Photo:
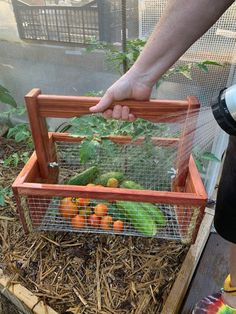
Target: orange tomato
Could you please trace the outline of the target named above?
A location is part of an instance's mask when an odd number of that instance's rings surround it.
[[[76,215],[78,212],[78,208],[76,203],[72,201],[72,198],[70,197],[66,197],[61,200],[59,206],[59,211],[60,215],[66,219],[69,219]]]
[[[95,214],[91,214],[88,219],[88,222],[91,226],[96,228],[100,226],[101,218],[99,217]]]
[[[101,228],[104,230],[110,230],[112,227],[112,217],[110,216],[104,216],[103,218],[102,216],[101,223]]]
[[[77,205],[83,207],[81,206],[85,206],[89,205],[90,201],[90,199],[82,198],[76,198],[76,201]]]
[[[78,215],[74,216],[71,220],[71,224],[73,228],[78,229],[84,228],[86,225],[86,218],[82,216]]]
[[[116,220],[113,224],[113,230],[115,231],[122,232],[124,229],[124,222],[120,220]]]
[[[102,217],[106,215],[107,215],[108,211],[108,209],[107,205],[103,204],[104,203],[100,203],[96,205],[94,209],[94,212],[97,216]]]
[[[92,187],[96,185],[93,183],[88,183],[87,186]]]
[[[108,178],[107,187],[117,188],[119,185],[119,181],[115,178],[110,178],[109,180]]]

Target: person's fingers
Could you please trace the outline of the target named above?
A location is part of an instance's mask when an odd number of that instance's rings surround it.
[[[122,106],[121,117],[122,120],[128,120],[129,118],[129,114],[130,110],[128,106]]]
[[[114,116],[115,114],[115,120],[116,119],[121,119],[123,120],[132,122],[136,120],[136,118],[130,111],[129,107],[125,106],[116,105],[115,108],[115,113],[114,115],[113,110],[111,109],[105,110],[102,115],[106,119],[114,118],[113,114]]]
[[[113,100],[113,94],[107,91],[101,99],[98,104],[89,108],[90,111],[95,113],[96,112],[102,112],[106,109],[112,104]]]
[[[102,114],[105,119],[108,119],[112,117],[112,115],[113,111],[110,109],[106,110],[102,113]]]
[[[120,105],[115,105],[113,109],[112,117],[115,119],[119,119],[121,118],[122,110],[122,106]]]
[[[136,117],[131,113],[129,113],[128,118],[129,121],[132,122],[136,120]]]

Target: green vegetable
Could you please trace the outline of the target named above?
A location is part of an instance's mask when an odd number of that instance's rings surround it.
[[[97,167],[95,166],[93,166],[74,176],[68,180],[67,184],[72,185],[86,185],[89,183],[93,182],[96,178],[99,172]]]
[[[150,203],[140,202],[141,203],[136,203],[138,204],[153,218],[157,225],[157,227],[162,227],[166,226],[167,222],[165,217],[161,210],[157,207],[154,205]],[[121,183],[120,187],[124,188],[133,189],[143,190],[146,189],[139,184],[134,181],[128,180],[126,180]]]
[[[117,179],[119,183],[123,180],[124,180],[124,174],[122,172],[110,171],[112,172],[108,172],[99,176],[96,181],[96,184],[100,184],[104,186],[107,186],[107,183],[109,179],[113,178]]]
[[[121,211],[118,207],[117,209],[117,204],[115,203],[113,203],[112,206],[109,207],[109,210],[108,215],[111,215],[113,219],[113,221],[118,220],[126,221],[127,219],[123,212],[124,211]]]
[[[120,186],[121,188],[134,189],[142,190],[146,189],[134,181],[130,180],[126,180],[122,182]]]
[[[149,215],[153,218],[157,225],[157,227],[165,227],[167,223],[166,219],[164,215],[160,209],[156,206],[150,203],[146,203],[142,202],[143,203],[139,203],[142,207],[143,209],[147,211]]]
[[[150,215],[144,210],[140,204],[141,203],[122,201],[117,201],[117,206],[121,212],[132,224],[135,228],[137,230],[145,235],[149,236],[153,236],[156,234],[157,230],[156,225],[154,221]]]

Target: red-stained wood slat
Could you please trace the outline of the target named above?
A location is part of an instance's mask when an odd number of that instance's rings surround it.
[[[68,196],[75,197],[81,196],[87,198],[114,200],[122,200],[142,202],[146,202],[168,204],[187,205],[191,205],[196,206],[204,203],[204,200],[199,196],[193,193],[188,193],[163,191],[139,190],[134,190],[119,188],[95,187],[80,186],[64,185],[32,183],[24,183],[17,187],[22,195],[43,195],[46,197],[59,196],[64,197]]]
[[[17,214],[18,214],[20,219],[25,233],[28,233],[29,231],[29,229],[26,220],[24,212],[24,209],[22,207],[21,200],[21,196],[17,187],[12,187],[13,192],[17,207]]]
[[[204,186],[199,172],[196,165],[192,155],[191,154],[189,161],[189,179],[191,180],[191,184],[193,185],[197,195],[201,196],[204,200],[207,200],[207,196],[208,197]]]
[[[120,144],[130,144],[128,143],[137,144],[141,144],[145,141],[144,137],[140,137],[140,138],[136,140],[132,140],[132,137],[128,136],[108,136],[104,137],[101,138],[105,139],[108,139],[115,143]],[[55,141],[62,142],[80,142],[86,137],[82,137],[71,135],[67,133],[59,133],[54,132],[50,133]],[[168,138],[152,137],[152,142],[154,145],[165,146],[178,146],[179,142],[179,138]]]
[[[201,222],[204,216],[204,212],[207,202],[208,196],[207,194],[200,175],[196,165],[192,156],[190,156],[189,167],[189,177],[191,184],[196,192],[196,195],[199,195],[204,201],[199,210],[199,215],[198,215],[195,228],[193,232],[192,238],[192,242],[194,243],[196,239]]]
[[[132,113],[138,118],[142,118],[156,122],[174,122],[178,121],[183,120],[185,116],[188,109],[188,101],[162,100],[139,101],[133,100],[125,100],[127,101],[116,102],[110,107],[113,108],[116,104],[122,105],[126,105],[130,108]],[[37,99],[39,106],[39,111],[42,116],[49,117],[60,117],[69,118],[77,116],[78,117],[87,114],[91,114],[89,108],[99,102],[100,98],[96,97],[70,96],[39,95]]]
[[[39,175],[38,161],[37,160],[36,152],[34,151],[31,155],[29,159],[20,172],[15,180],[12,185],[13,188],[16,187],[25,182],[34,182]]]

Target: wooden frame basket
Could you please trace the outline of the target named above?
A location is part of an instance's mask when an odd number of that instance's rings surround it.
[[[43,95],[39,89],[34,89],[25,96],[26,104],[35,147],[35,151],[18,176],[13,184],[13,191],[16,199],[18,212],[25,231],[28,232],[33,229],[39,229],[52,199],[54,198],[77,197],[92,199],[105,200],[110,202],[120,200],[160,204],[166,204],[174,208],[179,231],[179,238],[172,237],[161,233],[154,236],[165,238],[179,239],[185,242],[194,242],[202,219],[207,199],[207,194],[189,148],[192,144],[197,121],[197,112],[200,107],[198,100],[194,97],[188,97],[185,101],[162,100],[119,102],[115,104],[128,105],[135,116],[157,123],[161,122],[176,123],[184,120],[181,136],[177,138],[153,138],[154,145],[173,146],[177,148],[177,156],[176,165],[178,172],[172,186],[172,191],[132,190],[123,188],[93,187],[59,184],[58,179],[59,170],[57,166],[57,155],[56,142],[63,142],[72,143],[79,142],[83,139],[64,133],[50,133],[47,128],[46,117],[65,118],[79,117],[90,113],[88,108],[98,102],[100,98],[89,97]],[[129,144],[132,140],[126,136],[110,136],[109,139],[116,143],[123,144]],[[60,230],[56,224],[49,230]],[[41,206],[39,212],[36,203]],[[99,230],[91,230],[96,233]],[[92,231],[85,229],[81,231]],[[108,229],[108,233],[113,232]]]

